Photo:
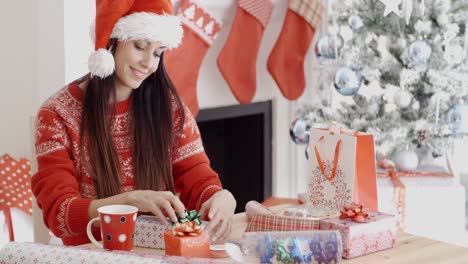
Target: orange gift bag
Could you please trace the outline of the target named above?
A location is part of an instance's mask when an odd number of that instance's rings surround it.
[[[340,210],[344,206],[353,202],[361,204],[374,211],[378,209],[377,199],[376,172],[375,156],[373,135],[359,132],[345,132],[339,129],[333,127],[329,129],[322,129],[314,128],[310,129],[309,154],[309,163],[307,197],[308,202],[317,207],[321,207],[331,210]]]

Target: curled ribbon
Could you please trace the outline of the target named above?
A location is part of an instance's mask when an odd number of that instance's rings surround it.
[[[344,206],[342,210],[339,212],[341,212],[340,219],[345,219],[349,218],[358,223],[365,223],[367,218],[369,218],[368,212],[367,214],[368,209],[361,205],[353,203],[353,204],[346,206]]]
[[[379,161],[378,164],[379,167],[387,171],[387,174],[378,173],[378,176],[382,177],[389,176],[393,178],[406,177],[418,177],[422,176],[443,177],[452,177],[454,176],[448,173],[438,172],[417,171],[419,172],[407,171],[400,171],[396,170],[395,165],[392,161],[386,158]]]
[[[380,167],[387,171],[387,174],[382,174],[378,173],[378,176],[381,177],[389,176],[394,186],[394,201],[395,201],[398,214],[398,229],[403,232],[405,228],[404,222],[405,224],[405,197],[406,193],[404,184],[400,181],[400,176],[408,176],[407,173],[402,172],[398,172],[395,168],[395,164],[390,160],[385,158],[378,162],[379,167]]]
[[[177,215],[178,221],[178,222],[173,223],[173,227],[172,232],[174,236],[198,236],[201,232],[201,225],[200,219],[201,215],[195,210],[190,210],[192,211],[185,212],[185,216],[186,217],[182,218]]]

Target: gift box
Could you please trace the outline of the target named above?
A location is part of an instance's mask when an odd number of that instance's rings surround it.
[[[338,230],[340,231],[343,243],[343,258],[352,258],[391,248],[395,246],[396,242],[396,233],[397,229],[396,225],[397,219],[395,216],[373,211],[365,213],[367,214],[366,218],[362,217],[355,219],[351,218],[341,219],[341,217],[336,217],[320,220],[320,230]]]
[[[210,258],[210,236],[206,233],[202,231],[201,220],[200,221],[201,215],[195,210],[185,211],[185,215],[183,218],[177,215],[178,221],[174,223],[170,231],[164,232],[165,250],[166,255],[182,256],[187,257],[203,257]]]
[[[395,168],[395,164],[390,159],[383,159],[378,162],[379,166],[378,171],[379,200],[382,205],[381,211],[384,212],[392,213],[398,216],[398,223],[399,229],[409,233],[427,237],[451,243],[457,243],[463,241],[463,234],[465,230],[465,189],[453,175],[448,157],[447,162],[448,167],[437,165],[435,161],[418,167],[417,171],[399,171]]]
[[[457,243],[462,240],[465,233],[465,188],[453,177],[417,176],[413,177],[400,177],[399,179],[404,189],[397,187],[390,177],[377,177],[379,211],[389,214],[399,215],[399,225],[404,232],[450,243]]]
[[[158,249],[165,249],[164,232],[172,230],[172,225],[168,224],[166,225],[162,223],[154,216],[145,215],[141,215],[137,217],[135,227],[135,233],[134,246],[139,247],[151,248]]]
[[[202,257],[210,258],[210,236],[206,233],[202,232],[194,236],[187,235],[179,236],[170,231],[164,233],[165,247],[165,251],[166,255],[180,256],[189,257],[197,257],[204,258]]]
[[[264,232],[287,231],[298,231],[319,230],[319,221],[322,219],[340,215],[339,212],[322,208],[318,208],[310,205],[301,205],[299,206],[287,207],[279,214],[256,214],[249,222],[245,232]]]
[[[319,218],[309,218],[295,217],[276,215],[257,214],[250,220],[246,229],[245,232],[255,232],[278,231],[298,231],[319,230]]]

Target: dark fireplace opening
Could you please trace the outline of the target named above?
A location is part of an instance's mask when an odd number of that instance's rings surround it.
[[[245,204],[251,200],[262,201],[271,196],[272,188],[272,128],[271,101],[243,105],[239,105],[200,110],[197,118],[197,122],[200,129],[205,150],[211,162],[212,168],[218,173],[224,188],[232,192],[237,201],[236,213],[245,211]]]

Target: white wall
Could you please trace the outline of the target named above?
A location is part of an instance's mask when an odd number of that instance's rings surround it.
[[[38,36],[37,53],[38,59],[37,72],[38,76],[37,93],[35,104],[35,111],[36,113],[41,103],[61,87],[64,85],[64,44],[64,1],[60,0],[49,0],[47,1],[42,1],[37,6],[37,28]]]
[[[0,75],[2,96],[0,96],[0,120],[1,124],[0,135],[0,154],[7,153],[15,157],[29,157],[30,149],[30,130],[29,117],[33,110],[33,103],[36,96],[37,78],[37,33],[36,29],[37,7],[36,1],[2,1],[0,21],[1,42],[0,47]]]
[[[69,83],[87,73],[88,69],[87,65],[88,57],[94,49],[92,41],[91,43],[89,25],[94,20],[95,14],[95,0],[81,0],[79,1],[65,1],[64,6],[64,48],[65,52],[64,65],[65,83]]]

